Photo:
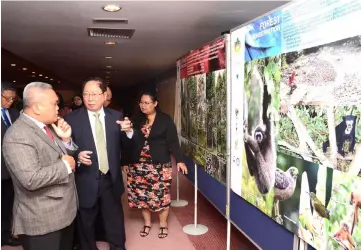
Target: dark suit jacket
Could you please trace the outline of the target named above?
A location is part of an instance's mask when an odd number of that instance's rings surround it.
[[[10,179],[10,175],[5,164],[3,154],[2,148],[1,150],[1,179]],[[16,109],[12,108],[8,109],[8,110],[10,117],[12,123],[16,122],[15,121],[19,116],[19,111]],[[1,119],[1,142],[3,142],[4,136],[8,128],[6,126],[2,118]]]
[[[97,197],[98,187],[99,169],[96,148],[92,132],[88,113],[86,108],[80,108],[67,115],[64,119],[68,122],[72,129],[72,138],[74,142],[78,146],[78,150],[74,158],[77,160],[79,152],[84,151],[92,151],[91,157],[92,165],[90,166],[81,165],[76,169],[75,176],[79,199],[79,206],[85,208],[90,208],[95,204]],[[108,159],[110,172],[113,184],[114,195],[119,199],[124,192],[124,187],[121,169],[121,148],[127,144],[131,145],[132,140],[127,137],[125,132],[120,131],[120,126],[115,122],[118,120],[122,120],[123,118],[119,112],[108,108],[104,108],[105,116],[105,124]]]
[[[161,164],[170,162],[170,155],[172,152],[174,156],[177,163],[184,162],[183,155],[180,148],[179,141],[176,128],[172,118],[168,115],[160,111],[157,111],[155,119],[151,129],[150,134],[147,140],[150,147],[150,154],[152,158],[152,162],[156,164],[160,163]],[[141,151],[144,145],[145,140],[144,136],[140,130],[145,123],[145,118],[141,118],[134,122],[134,142],[135,146],[131,148],[131,152],[129,156],[126,160],[128,164],[135,163],[139,161]]]

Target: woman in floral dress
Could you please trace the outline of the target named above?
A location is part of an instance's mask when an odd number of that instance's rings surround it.
[[[178,139],[176,128],[174,123],[170,116],[160,111],[157,107],[158,104],[156,94],[151,92],[147,92],[142,95],[139,103],[142,116],[137,123],[135,120],[133,129],[134,133],[133,137],[135,142],[135,146],[129,156],[128,162],[133,162],[129,166],[125,166],[124,169],[127,173],[128,202],[130,208],[136,208],[141,209],[144,220],[144,225],[140,233],[142,237],[147,236],[151,229],[151,216],[152,212],[157,212],[159,216],[160,226],[158,236],[160,238],[165,238],[168,234],[168,217],[171,200],[170,190],[172,179],[172,167],[170,155],[172,152],[177,163],[177,168],[187,175],[187,167],[185,166]]]

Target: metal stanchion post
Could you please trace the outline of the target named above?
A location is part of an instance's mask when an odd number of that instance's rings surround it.
[[[183,231],[187,234],[194,235],[200,235],[204,234],[208,231],[208,227],[204,226],[205,225],[198,224],[197,219],[197,197],[198,189],[197,170],[197,166],[195,163],[195,173],[194,186],[195,192],[194,211],[194,224],[190,224],[183,227]]]
[[[177,175],[176,180],[177,181],[176,188],[177,188],[176,191],[176,198],[177,196],[176,200],[172,200],[171,202],[171,206],[174,207],[183,207],[187,205],[188,205],[188,201],[184,200],[180,200],[179,197],[179,171],[177,171]]]

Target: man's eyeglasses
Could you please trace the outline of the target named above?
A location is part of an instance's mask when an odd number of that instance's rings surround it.
[[[90,97],[93,98],[98,99],[100,95],[103,95],[103,93],[84,93],[82,94],[84,99],[89,99]]]
[[[0,95],[8,102],[17,100],[17,97],[7,97],[3,95]]]

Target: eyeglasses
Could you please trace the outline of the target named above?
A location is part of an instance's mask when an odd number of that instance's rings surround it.
[[[7,97],[3,95],[0,95],[8,102],[17,100],[17,97]]]
[[[89,99],[90,97],[96,99],[97,99],[102,95],[105,93],[84,93],[82,94],[84,99]]]
[[[147,106],[151,104],[152,103],[154,102],[139,102],[139,105],[146,105]]]

